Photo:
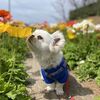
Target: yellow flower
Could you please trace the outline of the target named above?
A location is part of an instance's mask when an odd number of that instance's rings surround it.
[[[28,27],[23,27],[25,28],[21,27],[11,26],[7,29],[7,31],[9,35],[14,37],[25,38],[32,34],[32,28]]]
[[[63,23],[62,23],[58,24],[59,31],[60,29],[61,31],[65,29],[65,24]]]
[[[17,37],[18,33],[18,28],[16,26],[12,26],[10,25],[8,29],[7,30],[7,31],[10,36],[14,36]]]
[[[24,22],[19,21],[17,22],[15,23],[20,27],[25,26]]]
[[[1,22],[0,23],[0,33],[6,32],[9,26],[9,24],[5,24]]]
[[[68,29],[67,32],[67,36],[69,39],[73,39],[77,37],[76,36],[75,30],[71,29]]]
[[[25,38],[31,35],[32,33],[32,28],[28,27],[23,28],[20,32],[19,37],[21,38]]]

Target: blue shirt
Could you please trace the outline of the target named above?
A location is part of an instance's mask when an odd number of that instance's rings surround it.
[[[67,81],[68,77],[68,71],[66,63],[63,57],[62,60],[58,66],[47,69],[43,69],[43,67],[41,67],[41,72],[44,79],[45,83],[50,84],[56,81],[60,83],[65,83]]]

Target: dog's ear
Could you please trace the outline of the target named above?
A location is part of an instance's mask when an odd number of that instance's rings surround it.
[[[49,46],[50,51],[56,53],[58,52],[64,47],[65,41],[63,34],[64,33],[59,32],[61,31],[57,31],[55,32],[50,36],[52,36],[52,40]]]

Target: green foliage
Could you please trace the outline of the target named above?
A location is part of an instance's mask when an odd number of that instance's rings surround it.
[[[96,96],[95,95],[94,100],[100,100],[100,96]]]
[[[25,54],[27,50],[25,42],[25,40],[23,39],[13,38],[6,35],[8,34],[2,34],[2,36],[0,36],[0,100],[31,100],[27,93],[26,86],[26,81],[28,76],[26,72],[25,71],[25,67],[23,63],[22,63],[25,58]]]
[[[97,77],[95,79],[97,84],[100,86],[100,66],[99,64],[99,68],[97,72]]]
[[[78,66],[76,70],[75,69],[77,76],[78,74],[78,78],[82,81],[86,80],[92,78],[90,79],[95,79],[93,78],[97,77],[97,69],[95,65],[96,64],[91,63],[87,61],[84,62],[86,63],[79,65],[81,66]]]
[[[81,8],[79,8],[75,10],[70,12],[70,18],[71,20],[74,19],[87,18],[89,16],[91,16],[100,15],[100,2],[98,1],[99,2],[86,6],[85,6]]]
[[[94,34],[78,35],[77,39],[73,40],[74,41],[67,40],[67,42],[65,46],[63,51],[64,53],[65,58],[67,61],[69,65],[71,70],[75,70],[74,71],[80,80],[83,81],[89,79],[95,79],[98,85],[100,85],[100,40],[97,40],[96,35],[96,33],[92,33]]]

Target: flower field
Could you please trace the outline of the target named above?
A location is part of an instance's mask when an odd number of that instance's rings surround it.
[[[27,84],[27,80],[28,76],[25,70],[25,66],[26,67],[23,63],[23,62],[26,58],[26,54],[28,51],[26,44],[26,38],[30,35],[31,35],[34,30],[40,28],[38,29],[43,29],[47,31],[52,34],[54,32],[57,30],[61,31],[64,35],[66,40],[66,44],[63,50],[63,51],[65,58],[69,65],[71,70],[73,70],[73,71],[79,80],[84,81],[94,79],[98,86],[99,85],[100,87],[100,25],[95,25],[89,20],[85,20],[81,21],[70,21],[65,23],[51,24],[50,25],[47,23],[31,25],[27,25],[22,22],[14,21],[5,22],[1,21],[0,24],[0,100],[31,100],[30,96],[28,96],[27,90],[26,88]]]
[[[0,54],[0,100],[20,100],[18,99],[23,100],[30,100],[30,98],[27,94],[26,86],[27,82],[26,79],[27,81],[28,76],[26,72],[25,71],[25,67],[23,63],[23,61],[25,58],[25,53],[27,49],[25,47],[26,43],[25,45],[25,41],[24,39],[20,39],[8,36],[6,33],[3,33],[0,37],[0,49],[1,53]]]

